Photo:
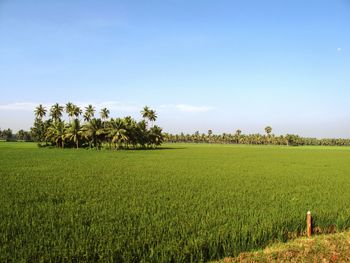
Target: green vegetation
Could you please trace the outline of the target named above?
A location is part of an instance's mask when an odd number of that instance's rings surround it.
[[[126,151],[96,151],[87,149],[67,150],[36,148],[34,143],[4,143],[0,144],[0,262],[47,262],[51,261],[62,262],[139,262],[181,262],[213,260],[236,255],[242,252],[262,248],[275,241],[283,241],[301,234],[304,230],[306,210],[312,211],[317,232],[342,230],[350,227],[350,176],[350,148],[336,147],[293,147],[261,146],[168,144],[155,151],[130,150]]]
[[[13,133],[11,129],[9,128],[7,129],[1,130],[0,128],[0,141],[4,141],[11,140],[13,137]]]
[[[91,104],[85,108],[84,121],[82,125],[80,118],[83,112],[79,107],[70,102],[64,107],[56,103],[50,109],[48,119],[43,120],[47,113],[46,108],[40,104],[35,110],[35,114],[36,118],[33,126],[31,129],[31,135],[34,140],[40,142],[45,142],[45,146],[49,144],[60,148],[73,148],[85,147],[101,149],[104,144],[110,149],[133,148],[155,148],[161,145],[163,141],[162,129],[155,125],[148,127],[148,121],[153,123],[157,118],[156,112],[146,106],[141,112],[143,120],[138,122],[128,116],[124,118],[109,118],[110,111],[106,108],[101,109],[100,114],[100,118],[95,118],[95,109]],[[64,109],[69,119],[68,124],[62,119]]]
[[[326,138],[322,139],[302,137],[294,134],[290,134],[277,136],[272,133],[272,127],[268,126],[264,129],[266,134],[242,134],[242,131],[239,129],[232,133],[214,134],[212,130],[208,130],[207,134],[204,133],[200,134],[198,130],[193,134],[173,134],[165,133],[164,136],[165,141],[171,143],[205,143],[228,144],[238,144],[261,145],[275,145],[298,146],[304,145],[311,146],[350,146],[350,139],[336,138]]]
[[[268,263],[277,262],[275,263],[286,262],[350,262],[350,231],[346,231],[340,233],[316,236],[311,238],[301,238],[285,243],[278,243],[256,252],[241,253],[238,257],[234,258],[229,257],[217,262],[226,263],[250,263],[255,262]]]

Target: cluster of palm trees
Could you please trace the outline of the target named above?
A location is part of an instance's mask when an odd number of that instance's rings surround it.
[[[272,128],[268,125],[265,129],[265,134],[247,134],[249,135],[242,134],[242,131],[238,129],[233,133],[213,134],[213,130],[208,130],[207,134],[203,133],[199,133],[197,130],[194,134],[174,134],[164,133],[164,138],[165,142],[173,143],[177,142],[192,143],[208,143],[231,144],[241,144],[264,145],[284,145],[297,146],[301,145],[338,146],[350,146],[350,139],[327,139],[307,138],[301,137],[297,135],[291,134],[276,136],[272,133]]]
[[[9,128],[7,129],[1,130],[0,128],[0,140],[6,140],[4,141],[11,139],[13,136],[12,130]]]
[[[88,105],[84,110],[70,102],[63,106],[57,103],[52,106],[48,111],[41,103],[35,110],[35,121],[31,131],[32,138],[36,141],[41,142],[63,148],[68,147],[87,147],[99,149],[106,147],[110,149],[143,148],[154,148],[160,145],[163,141],[162,129],[153,124],[157,119],[157,115],[155,111],[146,106],[141,112],[143,119],[138,122],[129,116],[122,118],[109,118],[110,112],[107,108],[102,108],[100,112],[100,118],[95,117],[96,110],[94,106]],[[68,122],[62,119],[65,111],[68,117]],[[49,118],[44,119],[48,112]]]

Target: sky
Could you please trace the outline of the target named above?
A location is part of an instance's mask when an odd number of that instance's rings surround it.
[[[291,133],[313,137],[337,137],[350,138],[350,0],[264,0],[211,0],[139,0],[94,0],[0,0],[0,129],[29,129],[33,122],[35,106],[41,103],[48,107],[57,102],[62,104],[73,102],[83,107],[90,103],[99,108],[106,107],[110,109],[112,117],[132,116],[140,120],[140,109],[147,104],[158,112],[157,124],[166,132],[179,133],[207,132],[210,128],[215,133],[231,133],[238,129],[245,133],[263,133],[265,126],[270,125],[276,135]]]

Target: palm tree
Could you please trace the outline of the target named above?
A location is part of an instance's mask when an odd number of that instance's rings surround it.
[[[155,122],[157,118],[157,115],[155,111],[153,110],[149,110],[148,117],[149,120],[152,124],[153,127],[153,122]]]
[[[80,107],[76,106],[74,106],[73,110],[73,114],[77,119],[82,113],[82,109],[81,111]]]
[[[91,104],[89,105],[86,107],[85,106],[84,120],[86,121],[90,121],[92,117],[93,118],[94,117],[95,109]]]
[[[136,124],[136,128],[135,132],[137,139],[139,145],[143,148],[144,148],[147,142],[148,137],[147,124],[145,120],[142,120]]]
[[[71,119],[74,115],[74,111],[75,105],[73,103],[69,102],[68,102],[65,107],[65,110],[69,117],[69,122],[71,122]]]
[[[55,143],[57,147],[61,147],[64,148],[65,132],[65,124],[63,121],[57,120],[59,121],[55,121],[47,130],[46,135],[46,140],[50,140]]]
[[[104,131],[105,132],[103,128],[101,119],[98,119],[94,118],[92,119],[82,127],[81,131],[81,135],[85,137],[90,143],[89,143],[91,148],[92,143],[96,149],[99,149],[100,143],[100,138],[104,135]]]
[[[210,128],[208,131],[208,141],[210,144],[211,140],[211,136],[213,133],[213,132]]]
[[[100,115],[102,120],[107,120],[109,116],[110,112],[107,108],[103,108],[102,110],[101,108]]]
[[[69,140],[74,142],[76,146],[76,148],[79,148],[79,141],[81,132],[80,129],[80,123],[79,119],[74,119],[71,124],[70,127],[68,127],[66,131],[65,138],[67,138]]]
[[[239,144],[242,131],[239,129],[237,129],[235,133],[236,143]]]
[[[138,141],[137,132],[136,133],[137,127],[137,122],[129,116],[128,116],[123,119],[123,120],[127,134],[126,132],[126,135],[128,138],[127,142],[126,140],[126,145],[129,145],[130,142],[134,149],[137,145]]]
[[[35,112],[36,119],[37,118],[42,119],[46,114],[47,110],[45,108],[42,104],[39,104],[38,108],[37,106],[36,108],[34,112]]]
[[[272,132],[272,128],[270,126],[266,126],[268,127],[265,127],[265,131],[267,134],[268,135]]]
[[[24,140],[25,132],[22,128],[21,130],[19,130],[16,134],[16,139],[19,140]]]
[[[108,135],[107,135],[111,140],[111,142],[115,144],[117,150],[118,150],[121,144],[126,142],[128,141],[127,132],[124,121],[122,119],[118,118],[114,120],[111,120],[109,129],[108,130]]]
[[[86,121],[87,122],[91,120],[91,117],[90,116],[86,111],[83,116],[85,122]]]
[[[57,103],[53,105],[50,110],[50,115],[55,122],[58,121],[60,121],[61,116],[62,118],[62,113],[64,108]]]
[[[149,120],[149,118],[151,110],[148,106],[145,106],[141,112],[142,118],[145,120],[146,124],[146,129],[147,127],[147,120]]]
[[[155,147],[161,145],[161,144],[164,140],[164,138],[162,134],[162,129],[159,127],[155,125],[150,129],[149,138],[149,143]]]
[[[104,109],[101,109],[100,114],[103,124],[103,128],[106,128],[106,120],[108,119],[110,111],[106,108],[102,108]]]
[[[116,149],[133,147],[156,147],[164,140],[161,128],[153,126],[148,130],[146,120],[138,122],[129,116],[128,117],[115,119],[111,118],[108,122],[109,116],[109,111],[105,108],[101,110],[101,118],[97,119],[93,118],[95,110],[92,104],[85,108],[84,119],[87,122],[81,126],[79,117],[82,111],[79,107],[70,102],[63,107],[57,103],[50,108],[50,118],[46,121],[41,120],[46,113],[45,108],[40,104],[35,110],[36,118],[30,134],[35,141],[41,141],[50,142],[58,147],[73,147],[78,148],[88,145],[100,150],[102,143],[108,142],[110,146],[114,144]],[[142,112],[144,118],[152,122],[156,121],[157,113],[146,106]],[[180,138],[183,142],[192,141],[205,141],[205,135],[201,140],[199,133],[195,140],[188,134],[184,135]],[[70,118],[69,125],[61,120],[64,110]],[[178,136],[171,137],[169,136],[168,140],[176,141],[179,140]],[[222,140],[221,136],[213,136],[215,142]],[[19,139],[24,137],[22,130],[18,135]]]
[[[148,119],[149,114],[150,110],[151,109],[147,106],[145,106],[141,112],[141,114],[144,119]]]
[[[272,128],[270,126],[266,126],[268,127],[265,127],[265,131],[267,134],[267,144],[270,144],[270,133],[272,132]]]

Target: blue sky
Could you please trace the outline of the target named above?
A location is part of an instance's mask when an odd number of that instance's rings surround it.
[[[327,137],[350,137],[350,0],[314,1],[288,0],[284,1],[256,0],[219,1],[194,0],[126,1],[16,0],[0,0],[0,128],[28,129],[33,122],[33,107],[39,103],[47,104],[75,102],[82,106],[92,103],[99,107],[108,106],[114,116],[130,115],[138,118],[141,106],[149,105],[159,113],[158,124],[169,132],[205,132],[212,128],[214,133],[231,132],[239,128],[245,133],[263,132],[265,125],[272,125],[274,134],[297,133],[304,136]]]

